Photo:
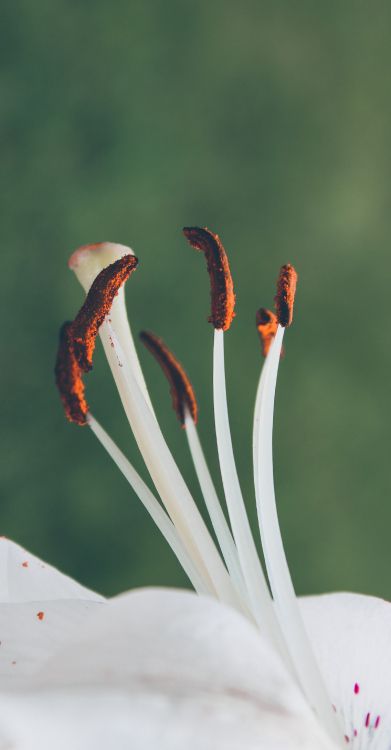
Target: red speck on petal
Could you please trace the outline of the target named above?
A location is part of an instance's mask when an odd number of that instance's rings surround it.
[[[12,665],[16,665],[16,661],[14,659],[11,663]]]
[[[367,713],[365,722],[365,726],[368,727],[369,727],[370,719],[370,713]]]
[[[45,612],[41,611],[37,613],[37,617],[41,622],[44,618],[44,613]]]
[[[22,564],[22,567],[27,568],[29,564],[28,561],[24,561]]]
[[[377,716],[374,727],[376,728],[374,729],[377,729],[380,723],[381,717],[379,716],[381,715]]]
[[[354,729],[354,737],[357,737],[358,735],[357,729]]]
[[[348,743],[350,742],[350,740],[348,736],[346,735],[344,735],[345,742]]]
[[[359,693],[360,689],[359,684],[357,683],[355,683],[354,688],[354,693],[357,694]]]

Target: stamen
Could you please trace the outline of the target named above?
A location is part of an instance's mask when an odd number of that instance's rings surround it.
[[[67,418],[71,421],[79,425],[85,425],[88,408],[84,393],[85,391],[80,368],[75,356],[74,351],[71,322],[65,322],[60,330],[60,337],[58,350],[55,367],[55,381],[62,400]]]
[[[273,312],[265,308],[260,308],[256,314],[256,324],[262,346],[262,353],[265,358],[269,351],[272,342],[277,331],[278,324],[277,317]]]
[[[207,510],[228,570],[237,590],[241,592],[246,600],[247,594],[237,550],[228,524],[220,504],[204,455],[196,426],[190,414],[186,408],[185,417],[186,435],[192,460]]]
[[[72,329],[74,344],[75,355],[82,370],[86,372],[92,369],[92,360],[97,333],[106,316],[110,310],[114,299],[120,288],[137,266],[138,260],[134,255],[129,254],[120,258],[102,270],[95,279],[89,290],[85,301],[74,321]]]
[[[161,338],[150,332],[142,331],[140,334],[140,339],[155,358],[161,367],[169,382],[172,399],[172,405],[183,427],[185,426],[185,418],[186,406],[190,414],[192,419],[195,424],[197,423],[198,412],[196,399],[193,387],[184,369],[175,356],[169,349]]]
[[[275,614],[270,594],[258,556],[250,527],[237,472],[234,456],[229,421],[225,377],[224,348],[224,335],[222,331],[215,331],[214,338],[213,365],[213,389],[216,436],[221,473],[226,501],[234,537],[253,615],[257,623],[269,637],[281,654],[285,661],[286,654],[282,640],[279,626]],[[290,669],[290,663],[285,664]]]
[[[284,328],[291,325],[293,317],[293,310],[297,279],[297,274],[293,266],[289,264],[286,264],[281,267],[277,284],[277,293],[275,299],[275,303],[277,314],[278,323]]]
[[[211,313],[209,320],[216,329],[225,331],[229,329],[234,316],[235,298],[231,273],[226,252],[218,235],[213,233],[208,228],[184,227],[183,232],[192,247],[205,253],[207,264],[207,269],[210,276],[211,286]]]
[[[297,676],[308,701],[314,708],[331,737],[340,744],[341,730],[338,720],[332,710],[332,706],[306,631],[295,594],[283,546],[276,507],[273,474],[272,439],[275,390],[284,329],[279,326],[261,375],[257,396],[254,418],[254,472],[258,517],[266,566],[274,599],[276,611]]]
[[[214,591],[200,574],[186,550],[174,525],[168,515],[142,479],[125,456],[94,417],[89,412],[87,420],[88,424],[102,445],[106,450],[129,483],[173,551],[186,574],[197,592],[210,594]]]

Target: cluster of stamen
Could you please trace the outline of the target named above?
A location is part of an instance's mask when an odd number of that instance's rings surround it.
[[[181,425],[187,427],[186,433],[195,469],[221,552],[217,548],[165,442],[150,401],[136,353],[129,345],[129,338],[133,344],[124,309],[112,313],[100,334],[130,424],[162,504],[152,493],[124,455],[90,413],[85,397],[82,374],[91,371],[97,333],[108,317],[118,291],[137,266],[137,259],[130,252],[101,270],[91,284],[85,301],[75,319],[62,327],[55,371],[56,380],[68,419],[80,425],[87,423],[110,454],[145,506],[171,546],[197,591],[210,594],[235,607],[263,629],[286,663],[332,737],[341,739],[340,727],[336,725],[330,701],[300,618],[300,614],[283,551],[276,513],[271,458],[272,422],[275,386],[285,327],[292,323],[297,274],[290,264],[282,266],[278,280],[274,312],[261,307],[256,314],[256,323],[266,361],[260,378],[254,417],[254,467],[259,524],[272,597],[269,590],[250,529],[234,460],[227,408],[224,362],[223,333],[229,329],[235,314],[235,294],[227,255],[219,236],[206,228],[187,227],[183,231],[191,246],[205,254],[211,289],[211,312],[209,320],[214,325],[214,401],[216,434],[220,465],[230,524],[226,520],[208,470],[196,430],[198,411],[193,387],[183,367],[161,338],[150,332],[143,331],[140,336],[142,342],[157,360],[169,382],[173,406]],[[119,336],[113,319],[123,321]],[[83,249],[83,258],[95,250],[92,246]],[[380,717],[373,722],[376,729],[379,725]],[[269,537],[270,546],[263,541]]]

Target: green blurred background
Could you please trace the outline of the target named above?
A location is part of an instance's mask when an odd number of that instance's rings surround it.
[[[280,371],[275,427],[275,469],[279,512],[289,562],[298,593],[348,589],[390,597],[389,573],[391,512],[390,501],[390,256],[391,6],[388,2],[222,1],[5,0],[2,4],[1,98],[2,366],[1,531],[90,586],[110,594],[135,586],[155,584],[186,585],[185,577],[136,498],[88,429],[67,424],[52,379],[59,324],[75,315],[84,295],[66,265],[69,254],[77,245],[109,239],[133,246],[142,263],[128,286],[128,309],[135,334],[144,326],[161,334],[190,372],[200,403],[200,430],[216,482],[220,489],[212,416],[211,383],[212,328],[208,325],[209,287],[203,259],[190,249],[180,232],[183,225],[205,224],[220,233],[228,250],[237,291],[237,317],[226,340],[228,384],[233,436],[240,476],[254,530],[256,525],[251,466],[251,423],[255,389],[261,361],[254,321],[256,307],[272,304],[276,276],[281,262],[294,262],[300,275],[295,322],[286,339],[286,356]],[[106,363],[99,351],[93,375],[88,378],[88,397],[93,411],[147,477],[123,415]],[[147,351],[139,352],[167,440],[199,502],[185,438],[171,409],[167,385]]]

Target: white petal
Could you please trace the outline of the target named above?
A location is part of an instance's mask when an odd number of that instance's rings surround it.
[[[141,590],[113,600],[80,628],[74,643],[50,661],[40,674],[40,687],[35,693],[0,697],[1,716],[0,727],[5,741],[19,750],[65,750],[102,750],[107,748],[141,750],[272,750],[326,750],[330,746],[304,700],[275,654],[256,629],[237,613],[213,600],[186,592],[159,590]]]
[[[344,720],[346,736],[361,748],[369,745],[377,750],[391,746],[391,604],[383,600],[355,594],[329,594],[318,597],[309,597],[301,600],[301,606],[306,625],[334,704]]]
[[[0,602],[24,602],[66,599],[102,600],[102,597],[79,584],[75,581],[26,551],[20,546],[4,537],[0,537]]]
[[[43,562],[9,540],[2,538],[0,542],[0,689],[4,690],[14,686],[26,685],[26,680],[31,678],[68,638],[73,637],[84,620],[97,608],[104,606],[104,599]]]

